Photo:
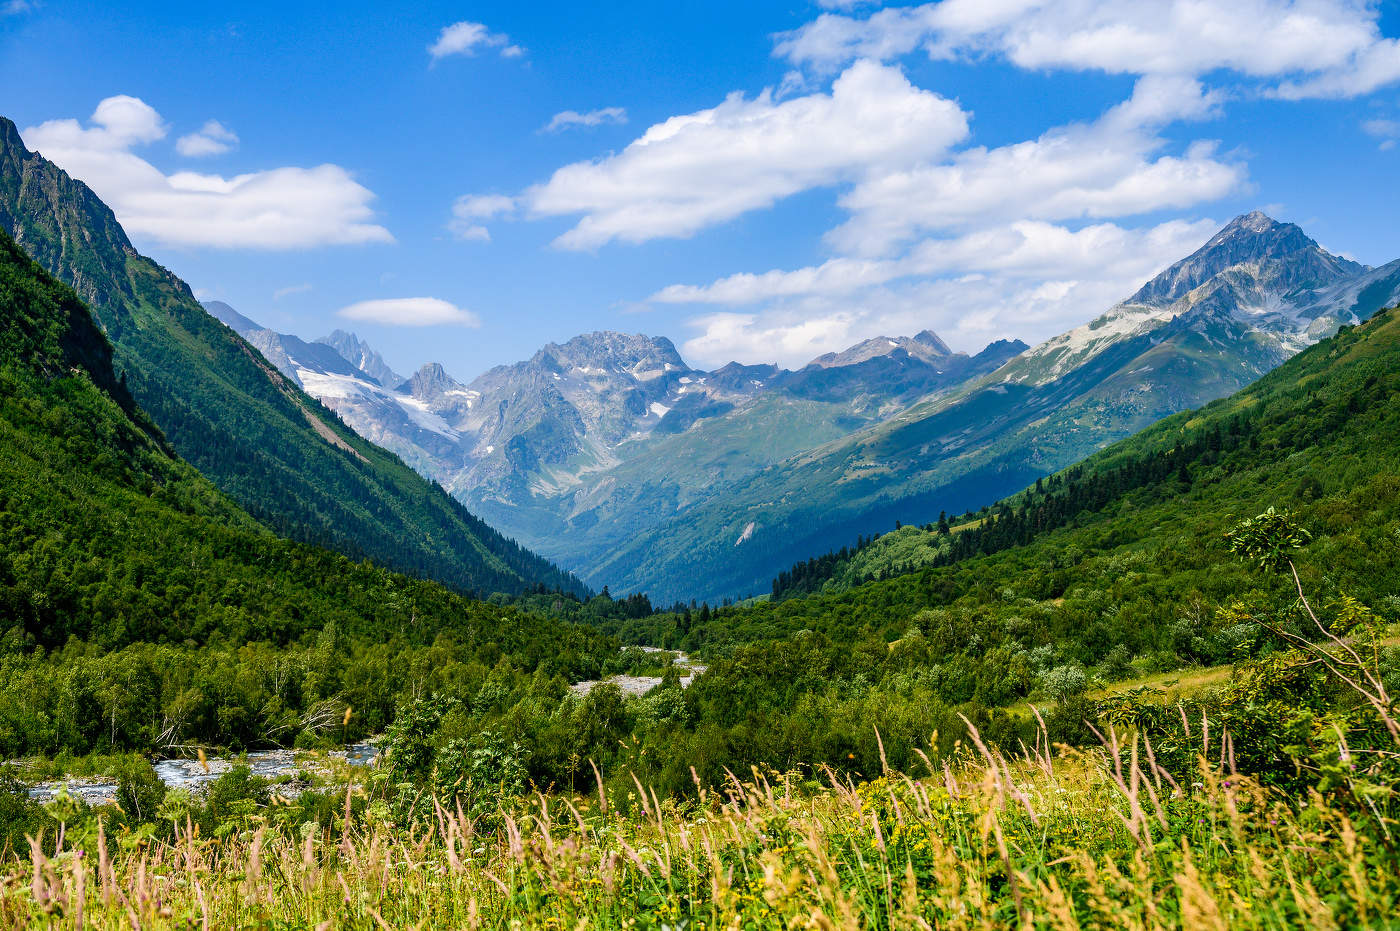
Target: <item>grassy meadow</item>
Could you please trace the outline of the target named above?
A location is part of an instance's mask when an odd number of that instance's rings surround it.
[[[1198,750],[1190,781],[1174,777],[1144,738],[1109,732],[1106,745],[1088,752],[1038,743],[1011,756],[974,741],[947,760],[911,774],[884,773],[862,781],[828,777],[823,785],[794,773],[756,772],[680,804],[636,787],[617,796],[520,796],[477,818],[434,805],[431,817],[403,828],[349,790],[342,815],[328,823],[279,824],[276,803],[227,836],[205,836],[190,822],[159,838],[107,835],[100,819],[7,863],[0,881],[0,926],[18,928],[1030,928],[1320,928],[1392,926],[1400,912],[1400,829],[1358,782],[1288,795],[1231,770],[1230,737],[1207,722],[1190,722]]]

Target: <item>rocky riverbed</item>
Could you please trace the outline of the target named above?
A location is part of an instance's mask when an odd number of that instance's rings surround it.
[[[656,676],[643,676],[613,675],[600,680],[588,680],[574,684],[571,688],[575,693],[586,694],[595,686],[603,682],[615,684],[626,695],[641,696],[661,683],[664,677]],[[695,662],[685,653],[675,652],[673,663],[680,672],[679,682],[682,688],[688,687],[696,677],[706,671],[707,666]],[[653,647],[642,647],[645,652],[659,654],[672,652]]]
[[[271,780],[294,775],[303,770],[327,772],[323,756],[299,751],[280,749],[249,754],[244,757],[212,757],[205,760],[174,758],[161,760],[153,764],[156,773],[168,787],[199,791],[238,764],[248,764],[254,775]],[[81,799],[91,806],[110,804],[116,802],[117,785],[113,780],[99,777],[74,777],[37,783],[29,788],[30,797],[46,802],[55,799],[64,789],[70,797]],[[374,741],[364,741],[324,755],[357,767],[372,766],[377,759],[379,750]]]

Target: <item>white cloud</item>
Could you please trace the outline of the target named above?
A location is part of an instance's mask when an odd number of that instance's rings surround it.
[[[1163,154],[1159,127],[1178,120],[1210,117],[1218,111],[1221,99],[1191,78],[1150,76],[1138,80],[1133,96],[1090,123],[1057,127],[1034,139],[995,148],[974,147],[932,162],[871,175],[839,199],[851,218],[826,236],[838,255],[820,264],[798,269],[731,275],[707,285],[674,285],[652,294],[651,302],[749,308],[702,315],[691,322],[701,332],[684,346],[688,354],[705,362],[778,360],[789,366],[877,335],[908,334],[930,326],[968,350],[1002,336],[1036,341],[1078,324],[1124,297],[1166,265],[1198,247],[1213,231],[1214,223],[1176,220],[1137,230],[1102,221],[1208,202],[1243,188],[1247,176],[1242,164],[1218,158],[1212,143],[1197,143],[1176,154]]]
[[[1118,74],[1203,75],[1222,68],[1253,78],[1286,79],[1276,91],[1286,97],[1354,96],[1400,79],[1400,45],[1379,33],[1379,5],[1365,0],[1233,0],[1229,4],[1197,0],[1144,0],[1107,4],[1090,0],[945,0],[918,6],[882,9],[863,19],[829,12],[796,30],[778,35],[775,54],[816,70],[832,70],[855,58],[893,59],[920,49],[935,59],[994,54],[1026,69],[1098,70]]]
[[[606,107],[583,113],[571,110],[566,110],[555,114],[547,125],[542,128],[540,132],[553,133],[575,127],[593,127],[606,124],[620,125],[628,122],[625,107]]]
[[[275,290],[273,296],[274,301],[290,296],[303,293],[310,293],[313,289],[313,285],[309,283],[300,283],[300,284],[288,286]]]
[[[237,146],[239,137],[216,120],[209,120],[196,132],[181,137],[177,140],[176,147],[178,153],[187,157],[201,157],[222,154]]]
[[[442,29],[436,41],[427,48],[434,62],[445,57],[461,55],[468,56],[475,55],[479,48],[499,48],[502,57],[512,58],[522,56],[525,52],[520,46],[512,44],[507,35],[490,31],[484,24],[467,21],[460,21]]]
[[[533,216],[585,215],[574,228],[555,241],[558,246],[574,249],[597,248],[615,239],[636,243],[660,237],[683,237],[805,190],[848,182],[918,164],[943,153],[967,134],[967,117],[953,101],[913,86],[898,69],[864,61],[855,63],[833,83],[830,94],[819,93],[777,102],[768,90],[750,101],[736,92],[715,108],[672,118],[649,129],[620,153],[596,161],[571,164],[556,171],[549,181],[528,190],[523,198]]]
[[[1189,243],[1204,241],[1213,230],[1200,224],[1173,221],[1143,230],[1125,229],[1114,224],[1096,224],[1076,230],[1045,222],[1025,220],[948,239],[928,239],[898,259],[833,258],[819,265],[790,271],[774,270],[763,274],[734,274],[706,286],[673,285],[654,294],[649,300],[673,304],[717,304],[735,306],[817,295],[833,298],[851,295],[901,279],[942,275],[997,274],[1026,279],[1046,279],[1065,276],[1084,277],[1118,263],[1110,276],[1120,281],[1159,270],[1162,257]]]
[[[19,15],[33,10],[36,6],[29,0],[6,0],[6,2],[0,4],[0,17],[5,17]]]
[[[466,195],[457,199],[452,208],[453,217],[447,226],[458,238],[468,241],[490,242],[489,230],[480,222],[500,216],[509,216],[516,211],[516,198],[502,195]]]
[[[1020,338],[1032,344],[1091,318],[1128,295],[1164,267],[1199,247],[1217,229],[1215,221],[1173,221],[1137,231],[1106,223],[1075,231],[1047,224],[1018,224],[1011,229],[975,234],[948,245],[953,257],[929,255],[922,258],[927,269],[965,265],[972,270],[936,278],[879,274],[862,281],[841,281],[841,267],[822,267],[819,274],[829,278],[804,287],[802,282],[757,276],[747,289],[739,275],[724,282],[726,304],[780,298],[753,312],[724,311],[700,315],[687,322],[697,333],[680,348],[693,365],[716,366],[733,359],[748,363],[772,361],[794,368],[825,352],[842,350],[857,342],[882,335],[910,334],[930,327],[956,348],[973,353],[995,338]],[[903,270],[911,273],[918,263],[912,260]],[[996,255],[996,248],[1010,248],[1008,255]]]
[[[129,233],[172,246],[265,249],[291,249],[333,244],[352,244],[394,241],[387,229],[373,222],[372,193],[338,165],[324,164],[313,168],[281,167],[229,177],[189,172],[167,175],[130,150],[165,137],[167,131],[156,110],[135,97],[117,96],[101,101],[86,128],[74,119],[53,120],[23,131],[24,142],[91,187],[113,210]]]
[[[1400,120],[1388,119],[1371,119],[1362,123],[1362,128],[1365,133],[1381,140],[1378,144],[1379,151],[1390,151],[1396,148],[1397,142],[1400,138]]]
[[[399,326],[417,327],[443,325],[480,326],[480,321],[477,315],[441,299],[426,297],[371,300],[353,304],[338,310],[338,315],[349,320]]]
[[[878,174],[857,185],[839,200],[852,218],[828,235],[828,241],[842,252],[882,256],[920,233],[962,231],[1022,219],[1058,221],[1120,217],[1208,202],[1240,188],[1246,175],[1243,165],[1219,159],[1211,142],[1197,142],[1178,155],[1158,154],[1164,145],[1155,129],[1175,118],[1206,116],[1213,112],[1216,100],[1192,79],[1147,77],[1139,80],[1133,96],[1093,123],[1053,128],[1038,138],[992,149],[978,147],[961,151],[951,161]]]

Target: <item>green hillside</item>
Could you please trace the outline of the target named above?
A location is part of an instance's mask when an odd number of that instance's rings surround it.
[[[911,527],[887,536],[889,547],[907,548],[922,534],[939,564],[844,591],[634,620],[611,628],[628,639],[668,644],[711,660],[710,670],[685,695],[689,724],[637,758],[658,781],[683,780],[682,758],[743,771],[750,765],[823,764],[870,774],[882,765],[873,727],[878,727],[892,767],[916,766],[916,751],[936,731],[944,752],[964,733],[963,714],[997,740],[1029,739],[1033,722],[1013,711],[1030,699],[1051,705],[1050,724],[1058,740],[1093,740],[1080,723],[1104,711],[1076,696],[1093,686],[1158,674],[1179,679],[1193,668],[1250,661],[1287,647],[1264,624],[1296,629],[1304,621],[1290,578],[1265,575],[1229,554],[1223,533],[1238,521],[1274,507],[1291,509],[1313,540],[1295,559],[1311,603],[1388,625],[1400,620],[1400,313],[1392,309],[1307,350],[1245,390],[1194,412],[1176,415],[1001,503],[948,535]],[[1392,680],[1400,680],[1400,654],[1377,653]]]
[[[579,581],[494,531],[438,487],[421,478],[394,455],[358,437],[333,414],[274,369],[251,345],[205,312],[184,282],[134,249],[111,211],[85,186],[24,146],[13,123],[0,117],[0,228],[89,304],[115,349],[113,363],[135,399],[161,428],[177,452],[257,519],[283,535],[438,581],[463,591],[520,593],[539,584],[585,593]]]
[[[262,746],[313,737],[334,722],[338,736],[377,731],[389,721],[401,694],[415,689],[481,686],[491,674],[508,683],[537,673],[540,686],[563,693],[567,681],[598,674],[618,655],[615,643],[589,630],[466,599],[440,586],[275,536],[172,452],[150,420],[135,406],[112,362],[114,350],[72,290],[51,278],[0,233],[0,756],[164,748],[193,741],[228,746]]]

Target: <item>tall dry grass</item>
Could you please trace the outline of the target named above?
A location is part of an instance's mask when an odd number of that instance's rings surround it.
[[[369,817],[332,842],[324,826],[306,824],[300,834],[262,826],[223,840],[202,837],[187,823],[167,842],[121,843],[102,834],[80,849],[62,839],[51,857],[34,848],[31,862],[11,861],[0,876],[0,927],[27,928],[857,928],[928,929],[993,928],[1324,928],[1392,926],[1400,920],[1400,858],[1384,810],[1323,797],[1288,798],[1230,771],[1227,739],[1205,744],[1194,780],[1184,785],[1156,764],[1150,744],[1109,734],[1104,749],[1083,753],[1040,743],[1013,760],[981,744],[973,733],[974,747],[916,777],[891,772],[860,784],[828,776],[823,789],[804,789],[793,774],[755,772],[689,804],[660,799],[639,784],[626,794],[523,799],[504,807],[490,832],[458,812],[436,808],[433,822],[408,831]]]

